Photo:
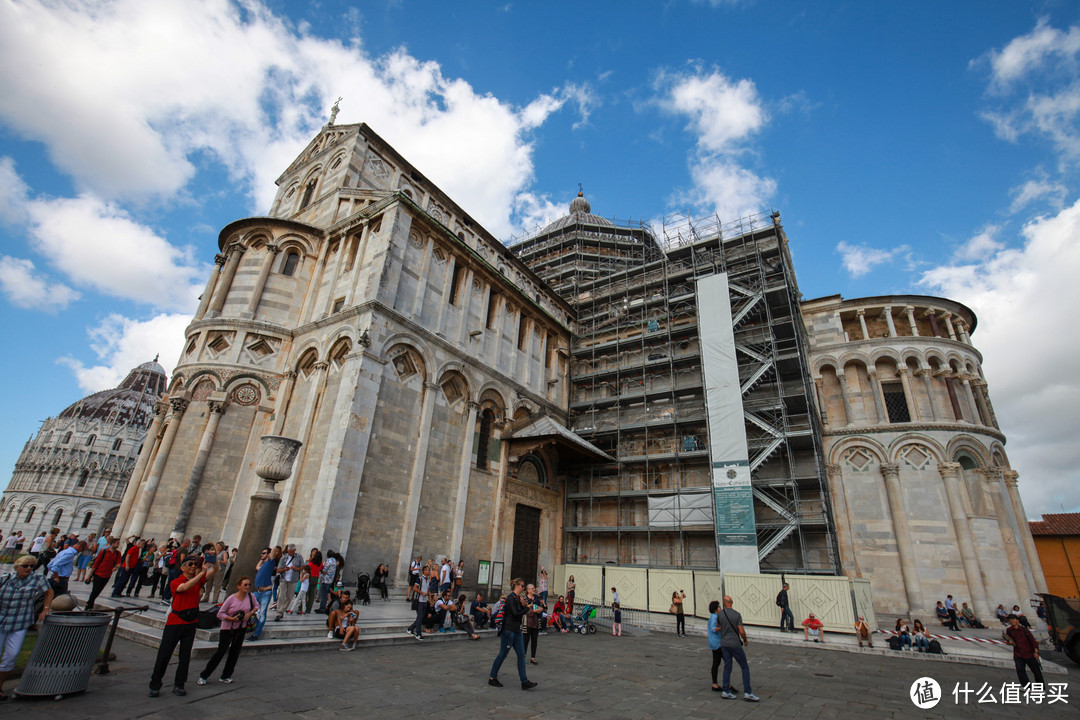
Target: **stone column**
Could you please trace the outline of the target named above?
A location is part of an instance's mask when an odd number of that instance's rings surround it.
[[[909,374],[909,370],[906,366],[902,368],[898,368],[897,373],[900,377],[902,386],[909,411],[909,415],[912,421],[917,422],[921,420],[920,414],[917,401],[910,383]]]
[[[821,376],[815,376],[814,381],[818,402],[819,412],[823,426],[826,429],[830,428],[830,423],[826,405],[826,399],[823,390],[823,380]]]
[[[308,290],[301,316],[301,326],[311,322],[315,307],[326,270],[329,251],[330,241],[328,237],[323,243],[317,261],[309,279]]]
[[[208,308],[223,267],[226,261],[225,255],[219,253],[214,256],[215,267],[211,274],[200,300],[199,306],[194,316],[195,320],[201,319],[205,314]]]
[[[1034,581],[1036,592],[1048,593],[1047,585],[1038,554],[1031,534],[1029,525],[1018,490],[1018,481],[1019,473],[1012,470],[1005,470],[1003,474],[1010,499],[1019,527],[1020,537]]]
[[[849,397],[849,392],[846,374],[844,370],[840,369],[837,373],[837,377],[840,388],[841,397],[845,413],[846,425],[849,427],[855,425],[855,419]]]
[[[219,280],[207,314],[210,318],[219,316],[222,311],[243,255],[246,249],[243,245],[235,243],[227,251],[228,258],[222,272],[222,276]]]
[[[937,322],[936,313],[933,309],[929,309],[926,313],[926,317],[928,318],[931,328],[932,335],[935,337],[940,337],[940,329]]]
[[[446,263],[446,273],[444,278],[442,294],[439,303],[437,316],[433,328],[437,335],[441,337],[445,337],[445,330],[443,325],[446,314],[446,309],[450,302],[451,285],[453,278],[457,260],[456,256],[452,255],[448,256]]]
[[[493,562],[503,560],[499,551],[500,535],[500,529],[503,524],[502,517],[502,511],[507,482],[509,459],[509,442],[502,442],[502,435],[509,430],[512,424],[512,420],[506,419],[500,423],[500,440],[501,444],[500,451],[499,477],[497,487],[493,517],[494,517],[494,525],[492,535],[492,544],[490,556]],[[507,577],[508,568],[504,568],[504,582],[508,584],[511,578]]]
[[[983,424],[977,406],[970,382],[972,376],[968,374],[964,374],[960,376],[965,401],[968,406],[971,416],[973,424]]]
[[[882,424],[889,422],[885,409],[880,384],[877,378],[877,372],[873,370],[868,370],[868,377],[877,415],[877,423]]]
[[[1032,590],[1032,580],[1025,571],[1027,563],[1018,544],[1017,534],[1015,528],[1016,520],[1006,486],[1002,467],[992,466],[983,472],[993,490],[991,495],[1007,559],[1012,575],[1018,599],[1030,597]]]
[[[338,241],[338,249],[333,264],[333,268],[330,274],[330,281],[328,286],[328,295],[321,314],[322,318],[332,313],[340,271],[345,250],[345,237],[344,233]]]
[[[439,390],[439,385],[425,381],[423,394],[421,415],[411,473],[409,487],[401,532],[397,562],[394,568],[396,584],[407,582],[407,571],[412,553],[427,459],[435,397],[435,393]]]
[[[364,265],[364,257],[366,253],[367,237],[370,224],[365,224],[361,227],[361,231],[355,235],[356,251],[353,263],[350,270],[351,276],[347,283],[347,288],[344,307],[351,307],[356,304],[355,299],[358,288],[360,275]],[[422,279],[427,275],[421,275]]]
[[[904,308],[904,311],[907,317],[911,331],[913,337],[918,337],[919,335],[917,324],[914,315],[914,307],[909,305]]]
[[[169,399],[171,411],[165,421],[166,427],[160,446],[146,480],[130,522],[130,527],[126,529],[127,534],[141,536],[159,484],[184,412],[188,404],[188,399],[181,397]]]
[[[297,375],[295,371],[289,370],[282,374],[283,379],[279,388],[277,395],[274,412],[274,418],[271,433],[273,435],[280,435],[283,429],[286,416],[286,411],[290,402],[293,388]]]
[[[859,321],[863,337],[862,339],[866,340],[870,339],[868,329],[866,324],[865,315],[865,309],[858,309],[857,314]]]
[[[957,339],[956,333],[952,322],[950,313],[943,313],[943,318],[945,322],[948,333],[950,339],[956,341]]]
[[[956,326],[958,331],[959,340],[971,346],[971,341],[967,329],[965,321],[962,318],[958,317],[956,322]]]
[[[986,381],[978,378],[973,378],[970,382],[972,387],[974,396],[981,416],[985,424],[999,429],[997,421],[988,397]]]
[[[846,500],[842,469],[841,464],[827,464],[828,489],[831,497],[834,523],[843,571],[847,577],[861,577],[857,553],[854,545],[850,514]]]
[[[226,406],[224,397],[217,399],[208,400],[209,415],[185,490],[170,537],[179,540],[183,539],[197,498],[200,485],[216,434],[217,428]]]
[[[899,464],[881,464],[881,471],[884,477],[890,512],[908,604],[908,613],[914,613],[924,610],[915,552],[908,523],[908,515],[903,500],[902,490],[899,480]]]
[[[234,579],[246,574],[253,577],[261,550],[272,545],[272,533],[281,498],[275,489],[275,484],[290,477],[295,457],[302,443],[295,439],[266,435],[261,438],[254,472],[263,482],[263,486],[251,496],[242,536],[237,545],[238,550],[235,562],[236,568],[232,575]]]
[[[128,537],[122,532],[127,523],[134,503],[138,496],[147,465],[160,443],[160,431],[168,406],[167,402],[159,401],[154,405],[154,416],[149,429],[145,437],[143,446],[129,480],[116,518],[113,523],[113,530],[116,537]]]
[[[883,314],[886,320],[888,330],[890,337],[897,337],[897,334],[891,306],[886,306],[883,310]]]
[[[472,442],[475,432],[476,417],[480,407],[478,403],[468,401],[463,409],[463,416],[466,418],[464,436],[460,453],[458,483],[455,506],[454,521],[449,551],[452,557],[460,559],[463,539],[466,509],[471,471],[471,456]]]
[[[277,245],[267,244],[266,247],[268,254],[260,271],[260,274],[252,291],[245,313],[245,317],[254,317],[274,262],[280,249]]]
[[[465,347],[468,338],[470,309],[472,301],[472,284],[474,272],[470,267],[465,273],[462,281],[463,285],[459,298],[461,298],[461,318],[459,327],[458,344]]]
[[[322,394],[325,386],[329,364],[325,361],[314,362],[312,376],[310,382],[310,389],[302,418],[297,430],[298,438],[304,444],[313,432],[312,426],[319,398]],[[279,516],[276,524],[274,537],[282,538],[285,531],[289,524],[295,488],[301,480],[300,474],[303,470],[303,466],[306,454],[306,445],[302,445],[295,460],[296,471],[298,475],[295,482],[289,484],[285,489],[279,512]]]
[[[974,610],[976,616],[989,618],[992,614],[987,599],[970,524],[966,509],[965,497],[966,493],[958,478],[961,465],[957,463],[938,463],[938,469],[941,476],[964,571]]]
[[[921,368],[915,371],[915,375],[923,378],[924,383],[928,397],[928,405],[930,412],[930,420],[937,421],[938,417],[935,405],[935,397],[930,369],[925,368]]]
[[[425,249],[416,290],[410,315],[415,318],[420,316],[423,306],[427,285],[428,272],[431,262],[434,246],[434,239],[429,238],[425,244]]]
[[[935,377],[940,376],[944,377],[946,387],[953,415],[955,420],[959,421],[963,421],[963,416],[956,391],[951,371],[946,370],[942,370],[934,373]]]

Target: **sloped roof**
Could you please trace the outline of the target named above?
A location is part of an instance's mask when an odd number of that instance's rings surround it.
[[[1042,514],[1042,521],[1029,522],[1032,535],[1080,535],[1080,513],[1062,513],[1058,514]]]
[[[613,458],[572,431],[556,422],[551,416],[543,415],[524,426],[513,430],[507,438],[513,440],[552,438],[558,438],[569,444],[578,451],[601,460],[613,462]]]

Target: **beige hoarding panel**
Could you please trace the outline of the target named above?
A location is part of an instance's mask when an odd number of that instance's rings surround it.
[[[573,575],[576,585],[575,600],[575,607],[590,602],[598,601],[602,597],[603,589],[602,566],[592,565],[569,564],[564,567],[564,579],[561,594],[565,594],[567,580]]]
[[[610,604],[612,600],[611,591],[612,587],[617,588],[620,598],[622,608],[644,610],[648,609],[648,568],[634,568],[605,565],[605,585],[603,598],[605,604]]]
[[[875,629],[878,627],[873,605],[871,584],[869,580],[863,579],[851,579],[851,583],[855,599],[856,614],[862,614],[871,629]]]
[[[685,591],[686,595],[683,605],[683,610],[686,615],[694,615],[693,573],[691,571],[650,569],[648,573],[649,589],[649,610],[653,612],[668,612],[672,602],[672,593],[681,591]]]
[[[787,575],[786,580],[790,584],[789,601],[797,630],[801,629],[801,624],[812,612],[823,622],[825,631],[853,633],[853,613],[850,584],[848,578],[798,575]],[[776,596],[782,587],[781,577],[777,575],[745,574],[727,573],[725,577],[727,590],[742,613],[747,624],[769,625],[779,627],[780,609],[775,603]]]
[[[723,578],[722,573],[715,571],[694,571],[694,586],[693,597],[696,617],[708,618],[708,606],[711,600],[722,601],[723,591]]]

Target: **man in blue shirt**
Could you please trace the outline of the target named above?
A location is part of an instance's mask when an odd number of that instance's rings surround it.
[[[255,598],[259,606],[257,626],[248,640],[254,641],[259,639],[267,618],[268,609],[273,595],[274,579],[277,563],[271,556],[272,552],[268,546],[260,554],[260,559],[256,567],[256,576],[253,584]]]
[[[87,546],[83,540],[59,552],[48,565],[47,569],[52,575],[50,582],[56,596],[67,594],[70,575],[72,574],[77,556]]]

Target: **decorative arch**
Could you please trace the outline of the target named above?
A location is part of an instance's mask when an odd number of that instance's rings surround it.
[[[268,228],[259,227],[248,231],[244,236],[240,244],[249,250],[261,249],[272,242],[272,234]]]
[[[294,369],[298,376],[306,377],[312,373],[315,365],[319,360],[320,356],[314,341],[310,341],[307,347],[301,348],[298,353],[297,360],[295,364]]]
[[[408,332],[396,332],[384,339],[379,347],[371,347],[371,351],[379,357],[383,363],[387,362],[391,353],[398,345],[412,346],[423,358],[435,356],[428,344],[421,338]]]
[[[951,462],[959,462],[958,458],[962,455],[969,455],[977,467],[986,467],[989,463],[989,455],[986,448],[975,438],[967,434],[956,436],[950,440],[948,447],[947,454]]]
[[[815,374],[819,376],[823,368],[830,367],[835,371],[842,367],[838,357],[830,354],[828,355],[823,355],[815,358],[813,368]]]
[[[512,406],[512,401],[508,393],[504,389],[493,382],[487,382],[480,387],[477,394],[478,402],[482,404],[489,403],[497,408],[501,418],[505,413],[505,409]]]
[[[314,254],[312,243],[308,238],[292,233],[288,233],[276,239],[276,243],[282,253],[292,250],[297,250],[303,256],[309,256]]]
[[[861,450],[866,457],[866,461],[850,463],[857,470],[863,471],[873,463],[879,465],[884,464],[889,456],[888,449],[875,439],[865,436],[850,436],[840,441],[831,448],[829,455],[829,464],[841,464],[850,460],[851,451]]]
[[[263,380],[254,374],[242,373],[230,379],[224,388],[230,403],[239,406],[257,406],[263,398],[269,396],[270,390]]]
[[[471,400],[469,379],[458,369],[450,368],[445,370],[440,374],[438,382],[447,403],[451,408]]]
[[[399,342],[389,348],[385,355],[385,361],[392,369],[400,382],[405,382],[419,378],[420,382],[428,382],[428,365],[423,353],[412,344],[404,342]]]
[[[533,451],[519,459],[517,477],[519,482],[547,487],[551,486],[550,479],[551,475],[547,460],[541,455]]]
[[[353,342],[350,337],[344,336],[335,341],[330,347],[327,354],[328,361],[332,369],[339,369],[344,363],[347,356],[352,352],[353,346]]]

